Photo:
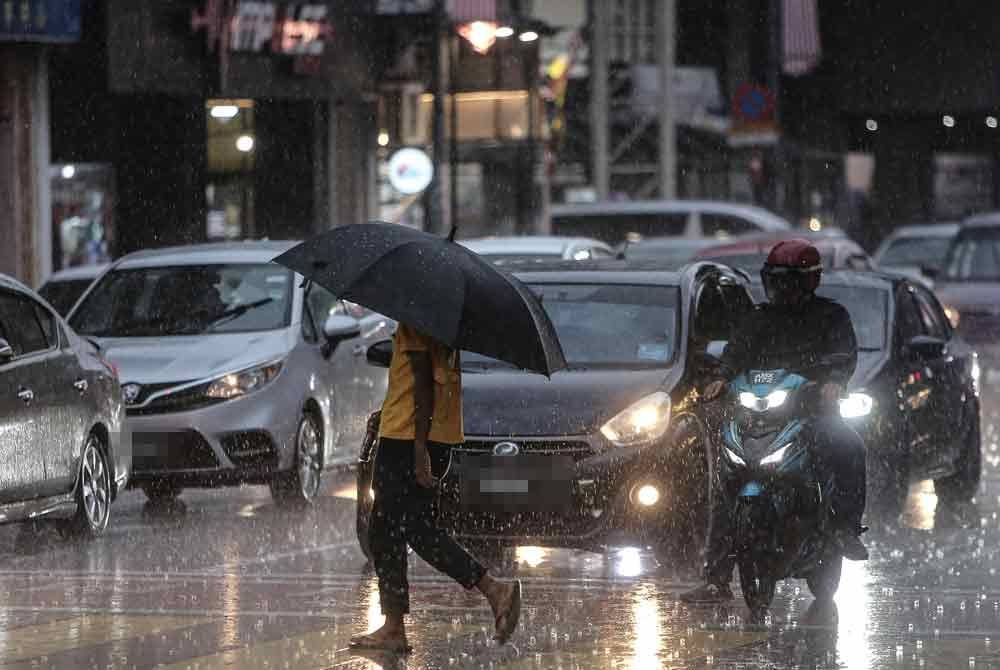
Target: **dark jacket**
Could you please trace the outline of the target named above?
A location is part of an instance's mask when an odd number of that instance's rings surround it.
[[[736,325],[734,334],[722,354],[722,362],[734,376],[749,370],[783,369],[798,370],[812,366],[832,354],[843,354],[835,364],[818,368],[812,367],[809,376],[813,381],[838,383],[845,386],[853,374],[857,363],[857,343],[849,314],[843,306],[831,300],[816,296],[797,309],[793,309],[765,303],[758,305],[745,321]]]

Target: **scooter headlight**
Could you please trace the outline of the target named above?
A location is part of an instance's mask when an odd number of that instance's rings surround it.
[[[724,452],[728,460],[735,465],[745,467],[746,463],[744,459],[738,455],[728,447],[724,447]]]
[[[790,442],[764,458],[760,462],[760,466],[771,466],[780,464],[784,459],[787,452],[791,446]]]
[[[870,414],[874,406],[874,400],[870,395],[860,392],[852,392],[847,397],[840,400],[840,413],[842,418],[849,419],[866,417]]]
[[[643,398],[621,412],[609,421],[599,430],[614,445],[622,447],[633,446],[653,441],[663,436],[669,425],[671,413],[671,403],[669,395],[664,392],[656,392]]]
[[[773,391],[766,396],[761,397],[749,392],[741,392],[739,395],[740,404],[744,407],[756,411],[761,412],[777,408],[784,404],[787,399],[789,394],[787,390],[779,389]]]

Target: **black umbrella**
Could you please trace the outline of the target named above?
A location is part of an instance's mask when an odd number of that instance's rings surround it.
[[[410,326],[453,348],[475,352],[548,375],[567,366],[555,330],[535,295],[514,277],[497,269],[455,242],[394,223],[347,224],[302,242],[273,260],[322,286],[340,298],[355,302]]]

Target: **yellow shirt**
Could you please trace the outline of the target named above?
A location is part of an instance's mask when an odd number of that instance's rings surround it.
[[[400,324],[393,338],[393,352],[389,372],[387,393],[382,409],[380,431],[380,436],[391,439],[410,440],[415,439],[415,402],[414,391],[416,381],[409,354],[413,352],[426,352],[430,354],[434,384],[434,403],[428,441],[446,444],[460,444],[464,442],[461,389],[461,373],[458,353],[404,324]]]

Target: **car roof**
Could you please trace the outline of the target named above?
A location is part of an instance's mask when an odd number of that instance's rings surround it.
[[[639,247],[652,249],[661,248],[680,248],[696,250],[720,244],[719,239],[712,237],[691,238],[666,236],[664,237],[644,237],[638,240],[627,242],[627,249],[631,250]]]
[[[790,225],[786,220],[767,210],[753,205],[740,204],[708,200],[677,200],[609,201],[590,203],[555,205],[551,207],[551,217],[579,217],[636,214],[681,213],[695,211],[700,211],[724,214],[741,215],[752,220],[765,227],[773,229],[790,229]]]
[[[582,237],[546,236],[507,236],[505,237],[487,237],[458,240],[458,243],[479,254],[522,254],[529,253],[552,254],[561,254],[568,248],[574,246],[588,246],[608,248],[606,244],[595,239]]]
[[[180,265],[239,263],[266,263],[295,245],[296,241],[241,241],[243,242],[210,243],[171,247],[141,251],[126,255],[115,264],[116,269],[126,269]]]
[[[677,270],[663,270],[656,261],[645,260],[635,261],[612,259],[596,261],[570,261],[547,263],[533,266],[531,270],[515,272],[515,276],[525,283],[605,283],[680,286],[686,282],[689,276],[696,276],[705,268],[717,268],[742,277],[746,274],[736,269],[713,263],[694,263],[686,265]]]
[[[990,212],[969,217],[963,221],[961,225],[962,229],[991,227],[1000,226],[1000,212]]]
[[[824,270],[822,275],[821,286],[829,286],[891,290],[897,285],[910,279],[904,275],[874,271],[834,270],[828,271]],[[761,283],[760,277],[755,274],[751,274],[752,282],[757,285]]]
[[[783,240],[800,237],[809,241],[821,251],[825,249],[830,250],[845,247],[860,249],[859,245],[851,239],[842,236],[802,235],[796,232],[795,234],[774,235],[776,234],[744,236],[732,239],[732,241],[701,249],[698,254],[699,257],[718,257],[730,255],[765,254],[777,243]]]
[[[46,280],[46,283],[51,282],[68,281],[94,279],[106,270],[110,264],[92,264],[69,267],[55,272]]]
[[[27,286],[15,278],[5,274],[0,273],[0,288],[10,289],[28,293],[35,296],[35,292]]]
[[[901,226],[893,230],[889,236],[891,238],[918,237],[953,237],[958,231],[961,225],[956,222],[942,222],[940,223],[912,224]]]

